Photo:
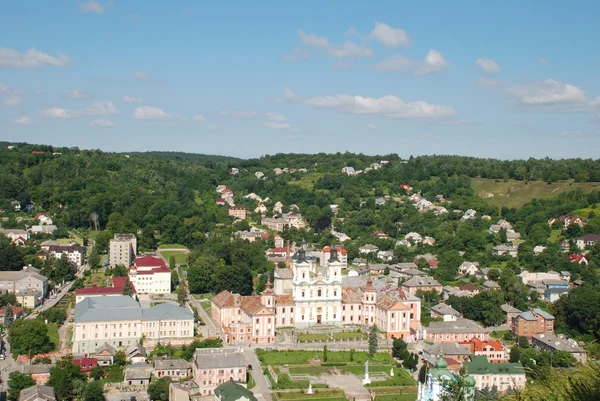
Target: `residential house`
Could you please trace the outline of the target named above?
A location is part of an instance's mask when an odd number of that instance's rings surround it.
[[[231,207],[230,207],[228,212],[229,216],[243,220],[246,220],[247,213],[246,208],[245,206],[233,206]]]
[[[261,239],[268,239],[268,232],[262,230],[252,226],[250,230],[242,231],[238,231],[234,233],[234,237],[246,240],[251,243]]]
[[[458,297],[471,297],[474,295],[469,291],[464,291],[460,289],[457,287],[447,285],[442,288],[442,298],[443,300],[447,300],[450,296],[451,295]]]
[[[4,235],[10,239],[12,244],[19,246],[24,246],[29,237],[28,233],[24,230],[16,229],[0,229],[0,235]]]
[[[464,221],[469,220],[475,218],[476,212],[474,209],[468,209],[464,214],[461,219],[462,220]]]
[[[487,215],[482,215],[481,219],[485,221],[489,221],[491,220],[491,216]]]
[[[468,294],[467,295],[468,297],[472,297],[478,294],[479,294],[479,288],[473,284],[466,284],[459,287],[459,290],[464,292]]]
[[[435,206],[434,210],[434,214],[437,216],[439,216],[443,214],[447,214],[449,213],[447,209],[445,207],[441,206]]]
[[[246,383],[246,365],[243,350],[227,348],[213,349],[215,348],[206,348],[204,349],[196,349],[192,361],[193,376],[194,380],[199,386],[199,393],[205,396],[214,394],[214,390],[220,385],[231,380]]]
[[[430,322],[429,327],[423,329],[423,339],[427,341],[432,341],[436,343],[451,342],[465,342],[475,337],[481,340],[488,340],[489,336],[488,331],[473,321],[463,318],[459,318],[453,321],[434,322],[436,321]]]
[[[380,251],[378,252],[377,253],[377,258],[381,260],[388,261],[390,261],[394,259],[394,253],[391,251]]]
[[[533,248],[533,254],[537,256],[538,255],[543,252],[546,248],[545,246],[538,245]]]
[[[146,387],[149,385],[152,376],[153,370],[151,365],[145,364],[134,364],[132,365],[128,365],[125,367],[123,384],[127,386]]]
[[[443,342],[431,345],[426,345],[423,350],[423,354],[426,355],[426,354],[430,355],[434,358],[438,358],[442,355],[446,357],[449,357],[461,363],[469,360],[469,359],[473,354],[471,351],[462,345],[456,342]]]
[[[266,213],[268,209],[267,208],[263,203],[259,203],[257,207],[255,208],[254,212],[257,213],[265,214]]]
[[[74,358],[72,361],[73,364],[79,366],[81,371],[82,372],[87,374],[98,365],[98,360],[95,358],[82,357],[80,358]]]
[[[435,246],[436,241],[433,237],[427,236],[425,236],[422,241],[423,245]]]
[[[276,202],[273,208],[273,212],[276,213],[282,213],[283,209],[283,206],[282,202],[278,201],[279,202]]]
[[[372,244],[365,244],[359,248],[359,252],[363,254],[369,254],[378,252],[379,248],[376,246]]]
[[[214,395],[215,401],[257,401],[257,399],[252,392],[245,387],[240,384],[233,381],[234,380],[229,380],[215,388]]]
[[[499,245],[492,248],[492,254],[496,256],[508,255],[512,257],[517,257],[518,255],[518,247],[513,245]]]
[[[167,266],[165,260],[161,257],[148,255],[135,258],[133,264],[129,270],[129,279],[134,286],[138,294],[166,294],[171,293],[171,271]]]
[[[255,174],[256,178],[261,179],[265,178],[265,177],[264,173],[259,171],[260,172],[255,172]]]
[[[584,254],[569,254],[567,258],[568,261],[575,263],[581,264],[583,263],[587,265],[588,263],[588,261]]]
[[[188,381],[172,382],[169,385],[169,401],[199,401],[203,398],[199,392],[199,385],[192,380],[186,380]]]
[[[34,308],[41,304],[48,295],[48,279],[40,274],[34,272],[28,271],[25,267],[22,271],[0,271],[0,292],[6,292],[15,294],[19,303],[24,307],[29,308]]]
[[[110,267],[114,267],[118,264],[129,268],[137,253],[137,237],[133,234],[115,234],[113,239],[109,240],[109,263]]]
[[[388,239],[389,237],[389,235],[385,233],[380,231],[377,231],[373,233],[373,235],[381,239]]]
[[[53,387],[46,386],[40,385],[33,385],[35,386],[28,387],[21,390],[19,394],[19,401],[56,401],[57,399]]]
[[[434,291],[442,294],[442,285],[438,282],[432,277],[428,276],[422,277],[414,277],[403,283],[402,286],[406,291],[412,295],[415,295],[417,291],[425,291],[423,292]]]
[[[474,262],[464,261],[458,268],[458,275],[463,276],[477,276],[481,275],[481,273],[479,269],[479,264],[478,262]]]
[[[515,336],[524,336],[531,340],[531,339],[534,334],[549,333],[554,334],[554,316],[537,308],[530,308],[528,311],[522,312],[515,316],[512,320],[511,330]]]
[[[422,236],[418,233],[414,232],[409,232],[409,233],[405,235],[405,240],[409,240],[416,244],[419,243],[421,243],[423,240]]]
[[[33,234],[50,234],[54,232],[57,228],[57,226],[55,225],[51,225],[41,224],[39,225],[33,225],[29,228],[29,232]]]
[[[575,224],[581,227],[585,226],[583,221],[580,217],[576,216],[561,216],[558,218],[549,218],[548,223],[551,227],[554,223],[558,222],[562,223],[563,229],[567,229],[570,225]]]
[[[386,201],[383,197],[379,197],[375,199],[375,205],[379,206],[383,206],[386,202]]]
[[[227,188],[221,192],[221,197],[226,200],[228,199],[232,199],[234,198],[234,194],[232,190],[228,188]]]
[[[525,371],[521,363],[511,363],[507,362],[501,363],[490,363],[485,356],[473,356],[470,362],[466,362],[462,365],[466,368],[467,373],[475,379],[477,389],[481,391],[486,388],[490,389],[495,386],[500,394],[512,389],[522,390],[526,384],[526,378]]]
[[[79,268],[83,264],[84,254],[83,247],[79,246],[68,246],[54,245],[46,246],[42,245],[41,248],[42,250],[47,252],[49,256],[51,256],[56,259],[62,259],[64,255],[64,257],[70,262]]]
[[[38,220],[41,225],[51,225],[53,224],[53,220],[50,218],[48,214],[44,213],[37,213],[34,217],[35,220]]]
[[[409,241],[405,239],[403,240],[399,240],[395,243],[395,247],[402,246],[408,247],[406,248],[412,247],[412,243]]]
[[[215,201],[217,205],[222,206],[223,206],[227,203],[224,198],[220,198]]]
[[[546,350],[550,352],[559,351],[567,352],[573,356],[577,362],[586,363],[587,359],[587,352],[578,342],[563,335],[557,335],[549,333],[541,333],[532,335],[532,347],[538,348]]]
[[[553,303],[560,299],[561,296],[568,294],[569,290],[568,286],[567,288],[547,288],[543,291],[543,295],[544,301],[548,302],[549,303]]]
[[[432,318],[443,318],[443,321],[454,321],[463,315],[450,306],[444,303],[441,303],[431,307],[430,312]]]
[[[366,266],[369,268],[369,272],[372,274],[376,275],[384,273],[384,272],[386,268],[389,269],[389,265],[385,264],[370,264]]]
[[[597,234],[591,233],[578,237],[576,241],[576,244],[579,249],[585,249],[586,247],[590,247],[596,244],[600,239],[600,234]]]
[[[487,280],[482,285],[485,290],[500,290],[501,288],[501,286],[497,283],[495,281]]]
[[[509,328],[512,327],[512,322],[515,317],[521,313],[522,313],[522,311],[508,304],[503,304],[501,307],[502,311],[506,314],[506,323],[505,323]]]
[[[354,167],[350,167],[346,166],[347,167],[343,167],[341,171],[343,175],[344,174],[351,175],[356,175],[356,171],[355,171]]]
[[[165,377],[169,377],[174,380],[179,380],[191,377],[192,373],[192,367],[190,363],[182,359],[156,359],[153,361],[154,369],[154,375],[159,378]]]
[[[408,184],[400,184],[400,188],[405,190],[408,194],[409,193],[411,192],[413,188]]]
[[[521,239],[521,234],[512,230],[507,230],[506,235],[507,240],[508,242],[513,243]]]
[[[226,185],[218,185],[216,188],[216,192],[221,193],[226,189],[227,189]]]
[[[13,306],[11,306],[13,318],[13,321],[19,319],[23,317],[23,307]],[[2,307],[1,309],[0,307],[0,324],[2,324],[5,328],[6,326],[6,320],[5,322],[7,308],[6,307]]]
[[[23,365],[17,366],[17,370],[22,374],[28,375],[35,381],[36,385],[45,385],[49,381],[50,375],[50,370],[57,365],[54,364],[40,364],[36,365]]]
[[[485,356],[490,363],[503,363],[509,361],[509,350],[504,347],[500,341],[496,340],[491,340],[483,341],[475,337],[465,342],[462,342],[461,345],[468,349],[473,354],[476,356]]]
[[[128,346],[125,351],[127,361],[133,364],[142,364],[146,363],[147,357],[147,353],[145,348],[138,342]]]
[[[114,347],[109,344],[105,342],[104,344],[103,344],[95,350],[95,358],[97,361],[98,365],[103,366],[111,366],[114,362],[114,358],[116,351]]]

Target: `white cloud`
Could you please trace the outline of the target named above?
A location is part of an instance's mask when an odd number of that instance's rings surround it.
[[[417,101],[410,103],[405,102],[398,97],[390,95],[377,98],[372,98],[359,96],[343,95],[336,95],[334,96],[314,97],[306,100],[306,104],[318,108],[330,108],[345,112],[354,114],[375,115],[381,115],[392,118],[401,119],[427,119],[445,117],[451,116],[457,114],[452,107],[430,104],[423,101]]]
[[[291,54],[289,54],[282,56],[284,60],[289,61],[295,61],[304,60],[308,58],[309,56],[308,50],[304,48],[300,48],[296,47],[297,48],[294,48]]]
[[[491,87],[503,85],[503,82],[499,80],[491,79],[483,77],[479,79],[478,79],[477,83],[479,86],[486,87]]]
[[[476,60],[476,64],[480,67],[482,68],[483,72],[490,73],[497,73],[501,71],[501,69],[498,64],[494,61],[490,59],[483,59],[481,58]]]
[[[112,128],[117,126],[118,125],[114,122],[110,120],[104,119],[98,119],[91,122],[90,121],[90,126],[100,127],[105,128]]]
[[[90,2],[81,3],[79,4],[79,8],[80,12],[85,13],[94,13],[101,14],[105,12],[105,9],[98,2],[92,1],[88,1]]]
[[[65,119],[74,118],[85,116],[105,116],[118,114],[119,112],[115,105],[111,102],[101,101],[93,102],[92,106],[78,110],[59,108],[50,108],[39,110],[39,114],[51,118],[61,118]]]
[[[268,121],[264,123],[265,128],[275,129],[279,129],[288,130],[292,129],[291,125],[288,123],[286,117],[279,115],[271,113],[267,113],[267,117]]]
[[[87,93],[77,89],[78,90],[73,90],[65,91],[63,95],[65,97],[73,99],[84,99],[88,98],[88,94]]]
[[[340,59],[331,67],[332,71],[341,71],[349,69],[353,67],[354,65],[354,61],[352,60],[348,60]]]
[[[209,128],[214,129],[218,128],[214,125],[209,125]]]
[[[174,116],[165,112],[158,108],[150,106],[141,106],[135,108],[134,112],[133,117],[137,119],[148,120],[163,120],[172,119]]]
[[[205,117],[199,114],[196,114],[193,118],[194,120],[199,121],[205,121]]]
[[[574,104],[587,102],[587,98],[583,90],[573,85],[563,83],[550,79],[540,82],[524,85],[516,85],[509,88],[509,94],[516,98],[518,102],[528,105],[551,105],[569,103]]]
[[[574,131],[570,132],[566,131],[560,132],[558,136],[562,137],[575,138],[579,137],[583,137],[585,136],[582,132],[578,131]]]
[[[414,67],[414,62],[407,58],[399,55],[395,55],[383,60],[374,66],[375,69],[379,71],[390,71],[409,70]]]
[[[60,52],[57,57],[51,56],[45,53],[43,53],[33,48],[22,54],[16,50],[7,48],[0,48],[0,68],[38,68],[47,65],[59,67],[63,67],[71,64],[71,59],[66,55]]]
[[[267,113],[267,118],[272,121],[276,121],[283,122],[287,121],[287,120],[284,116],[271,113]]]
[[[227,116],[235,118],[251,118],[257,116],[257,112],[253,111],[235,111],[227,109],[223,110],[221,110],[217,112],[218,115],[223,116]]]
[[[142,98],[139,98],[131,96],[124,96],[123,100],[125,103],[132,104],[140,104],[145,102],[146,101]]]
[[[341,44],[331,44],[327,38],[318,36],[314,34],[308,34],[301,30],[298,30],[298,36],[300,41],[304,44],[318,49],[327,54],[339,59],[347,57],[370,57],[374,55],[373,50],[365,46],[357,44],[351,41],[347,41]]]
[[[17,106],[21,104],[23,102],[23,98],[19,95],[10,95],[7,99],[3,100],[3,102],[2,103],[7,106]]]
[[[438,72],[448,67],[449,63],[446,61],[441,53],[434,49],[431,49],[427,54],[425,60],[421,65],[415,72],[416,75],[428,75],[433,73]]]
[[[405,31],[401,29],[397,28],[393,28],[388,25],[384,23],[376,23],[374,28],[369,35],[370,39],[376,40],[385,46],[389,48],[394,47],[408,47],[410,43],[409,39]]]
[[[26,116],[21,116],[19,117],[18,117],[13,120],[12,121],[13,124],[22,125],[29,125],[33,123],[33,121],[30,117]]]
[[[139,80],[147,80],[151,78],[152,77],[148,74],[144,72],[139,71],[134,73],[134,78],[138,79]]]
[[[277,98],[276,98],[272,101],[275,103],[285,103],[292,102],[298,100],[298,96],[291,90],[287,88],[284,88],[284,96]]]

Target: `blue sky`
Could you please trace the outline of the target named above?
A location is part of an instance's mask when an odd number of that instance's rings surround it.
[[[397,153],[402,156],[425,154],[455,154],[503,158],[554,157],[597,157],[600,144],[600,54],[598,50],[600,2],[506,1],[502,2],[378,1],[134,1],[114,0],[109,2],[45,1],[4,2],[0,6],[0,139],[119,151],[169,150],[251,157],[280,152],[330,152]]]

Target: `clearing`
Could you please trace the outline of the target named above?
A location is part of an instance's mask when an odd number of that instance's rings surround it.
[[[183,250],[188,251],[188,249],[186,246],[179,244],[171,244],[167,243],[165,244],[159,244],[158,248],[161,249],[179,249]]]
[[[50,341],[53,345],[54,346],[53,351],[54,352],[59,351],[60,343],[58,327],[56,323],[48,323],[47,326],[48,330],[48,334]]]
[[[585,192],[590,192],[594,190],[600,190],[600,183],[592,182],[579,183],[572,181],[563,181],[550,184],[542,181],[499,180],[480,178],[472,178],[472,186],[478,196],[484,199],[491,205],[502,207],[504,206],[518,208],[535,198],[540,199],[546,199],[554,197],[561,193],[579,189]]]
[[[161,251],[159,248],[159,251],[158,251],[168,264],[169,264],[171,255],[175,258],[175,263],[180,265],[183,264],[187,264],[188,260],[188,256],[185,252],[179,251]]]
[[[327,173],[308,173],[303,175],[302,175],[300,179],[296,180],[292,180],[288,181],[288,184],[298,185],[302,188],[307,190],[312,191],[315,183]]]
[[[596,217],[600,216],[600,207],[594,207],[596,208],[588,207],[590,208],[585,208],[576,210],[570,213],[570,215],[574,215],[579,216],[585,218],[589,218],[591,213],[593,213]]]

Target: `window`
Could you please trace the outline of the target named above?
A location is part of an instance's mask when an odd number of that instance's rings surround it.
[[[334,290],[333,295],[334,297],[337,296],[337,292],[338,291]]]
[[[320,289],[318,289],[318,295],[316,296],[321,297],[322,295],[322,290]]]

